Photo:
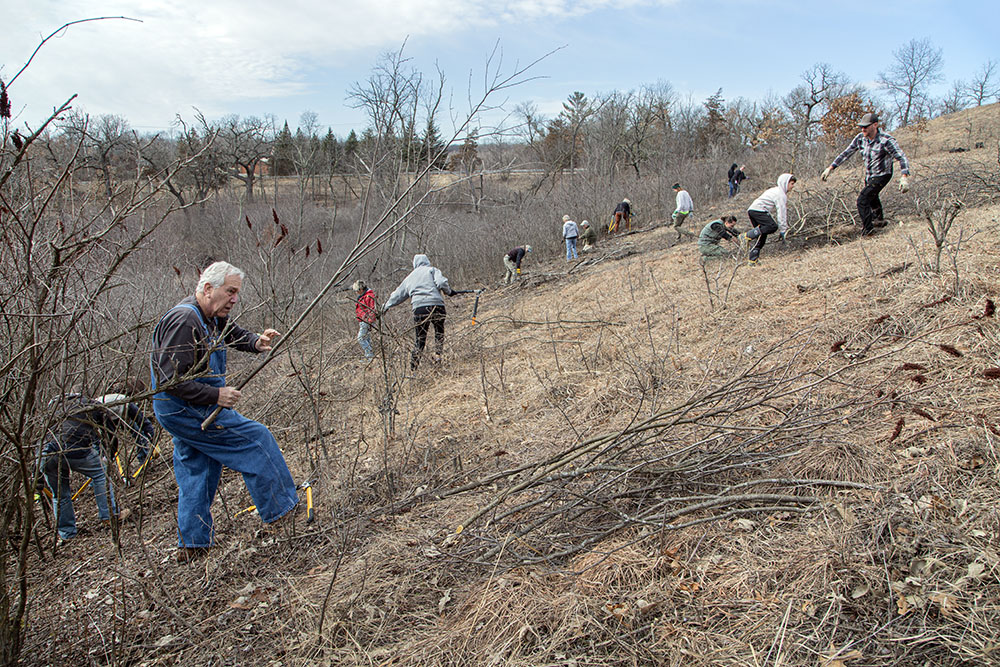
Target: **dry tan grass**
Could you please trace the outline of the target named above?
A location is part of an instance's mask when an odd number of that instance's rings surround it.
[[[353,620],[352,631],[367,635],[372,626],[394,628],[369,643],[339,641],[334,632],[316,652],[335,663],[373,661],[388,664],[538,664],[576,660],[578,664],[831,664],[839,657],[863,657],[865,664],[951,664],[990,660],[997,637],[997,553],[985,546],[996,534],[998,516],[988,480],[996,476],[997,460],[989,424],[996,406],[995,385],[976,375],[996,362],[996,322],[981,317],[986,298],[995,294],[998,244],[989,232],[976,236],[959,254],[960,293],[940,303],[954,279],[920,270],[909,236],[919,248],[921,228],[914,221],[871,240],[796,252],[770,248],[762,267],[740,270],[726,309],[709,311],[704,283],[690,245],[666,249],[666,230],[630,237],[647,251],[620,261],[600,263],[563,280],[491,294],[480,307],[480,326],[456,325],[448,367],[419,377],[404,388],[420,416],[417,439],[443,461],[461,459],[470,479],[561,452],[579,440],[624,427],[643,393],[647,411],[679,399],[797,331],[805,343],[777,354],[805,368],[825,361],[842,367],[837,380],[817,388],[817,405],[840,402],[858,391],[872,403],[840,407],[843,417],[809,441],[800,455],[774,466],[774,477],[849,479],[872,487],[829,491],[822,506],[804,516],[782,511],[663,533],[624,530],[576,557],[544,567],[508,569],[502,548],[490,563],[464,566],[447,555],[460,553],[449,533],[480,504],[503,490],[492,485],[440,501],[424,500],[402,525],[394,519],[352,559],[355,570],[339,575],[330,598],[345,604],[361,586],[383,616]],[[1000,208],[970,212],[963,222],[971,229],[991,230]],[[749,418],[763,424],[777,419],[773,413]],[[938,346],[952,345],[963,355],[956,358]],[[551,274],[565,266],[532,267]],[[308,600],[319,595],[302,584]],[[483,401],[483,367],[489,388]]]
[[[1000,366],[997,318],[984,316],[988,299],[997,300],[1000,206],[963,211],[958,221],[967,232],[955,265],[937,274],[925,267],[929,238],[920,220],[905,219],[874,238],[811,248],[770,244],[758,268],[738,267],[724,307],[710,300],[693,244],[668,247],[672,232],[660,227],[601,244],[595,261],[579,267],[532,257],[524,284],[485,292],[474,327],[469,296],[450,301],[446,360],[406,378],[407,314],[392,314],[385,323],[386,362],[360,370],[351,337],[333,344],[343,360],[325,376],[319,408],[329,434],[324,457],[289,429],[282,437],[297,479],[317,464],[318,523],[277,541],[255,539],[250,519],[219,516],[222,547],[199,568],[167,564],[173,529],[167,508],[176,493],[164,479],[151,486],[144,539],[153,559],[145,561],[132,533],[112,573],[99,556],[77,552],[55,578],[75,599],[68,619],[85,626],[100,608],[81,594],[88,585],[107,593],[125,589],[125,622],[97,622],[117,630],[122,660],[150,664],[219,662],[360,665],[1000,665],[1000,589],[997,382],[982,371]],[[753,481],[755,491],[817,500],[705,508],[655,526],[626,521],[617,514],[644,511],[643,499],[602,493],[653,484],[656,465],[675,467],[653,494],[665,498]],[[553,466],[553,478],[530,484],[538,466],[601,436],[631,452],[614,459],[614,449]],[[36,663],[84,660],[110,643],[65,642],[31,657]],[[638,445],[634,425],[690,403],[692,420],[672,423]],[[702,480],[684,461],[708,461],[714,449],[732,448],[741,464]],[[228,476],[222,490],[231,508],[245,501],[240,480]],[[286,397],[269,408],[305,421],[310,412]],[[292,395],[290,368],[276,367],[266,381]],[[639,471],[611,483],[606,467],[627,464]],[[394,399],[394,431],[382,430],[386,395]],[[37,603],[54,616],[62,598],[50,592]],[[719,291],[724,292],[733,268],[723,263]],[[586,546],[560,557],[557,551],[592,537]],[[850,481],[854,486],[821,485],[793,480]],[[706,403],[697,401],[719,387],[732,387]],[[696,459],[682,445],[703,440]]]

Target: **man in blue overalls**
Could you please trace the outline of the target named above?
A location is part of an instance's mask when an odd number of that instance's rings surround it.
[[[213,543],[213,523],[210,510],[224,465],[241,473],[263,523],[273,523],[294,509],[298,501],[295,484],[275,439],[266,427],[232,410],[242,395],[238,389],[226,386],[226,346],[248,352],[267,352],[279,333],[271,328],[258,335],[227,321],[238,296],[245,273],[226,262],[215,262],[201,273],[194,297],[187,297],[163,316],[153,333],[151,372],[154,389],[161,389],[154,397],[154,412],[159,423],[173,436],[175,477],[178,485],[178,561],[185,562],[205,553]],[[215,422],[203,431],[201,424],[218,405],[223,408]]]

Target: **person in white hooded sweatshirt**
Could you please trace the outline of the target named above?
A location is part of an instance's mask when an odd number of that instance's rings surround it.
[[[564,215],[562,232],[566,247],[566,261],[570,261],[578,258],[577,247],[577,241],[579,234],[579,229],[576,223],[571,219],[569,215]]]
[[[792,192],[796,179],[791,173],[784,173],[777,178],[777,186],[770,188],[753,201],[747,212],[753,228],[740,237],[742,247],[746,248],[751,242],[756,241],[749,249],[748,258],[751,264],[756,264],[768,235],[778,231],[783,242],[787,231],[787,196]],[[773,216],[778,217],[776,222]]]
[[[426,339],[429,327],[433,325],[435,330],[436,360],[440,360],[443,350],[446,311],[442,294],[452,296],[454,292],[449,285],[446,277],[437,268],[432,267],[427,256],[423,254],[416,254],[413,258],[413,269],[390,296],[382,308],[382,313],[407,299],[410,299],[415,326],[415,341],[411,359],[411,370],[416,370],[420,356],[426,344]]]

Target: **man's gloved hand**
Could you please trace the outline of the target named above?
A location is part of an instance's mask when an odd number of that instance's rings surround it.
[[[899,182],[899,191],[902,193],[906,193],[909,188],[909,177],[906,175],[902,175]]]
[[[516,270],[517,275],[521,275],[521,268],[518,267]]]
[[[825,182],[826,181],[827,181],[829,177],[833,170],[833,168],[832,167],[828,167],[822,172],[821,176],[821,180]]]

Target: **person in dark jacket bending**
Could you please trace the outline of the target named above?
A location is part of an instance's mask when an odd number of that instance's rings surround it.
[[[516,276],[521,274],[521,264],[526,254],[532,252],[531,245],[524,245],[526,246],[513,248],[505,254],[503,260],[505,268],[505,276],[504,280],[505,284],[509,284],[513,282]]]
[[[77,472],[90,478],[101,522],[108,524],[113,513],[122,521],[128,516],[127,510],[119,513],[115,501],[113,489],[109,483],[102,454],[113,457],[119,445],[116,436],[117,418],[99,403],[79,394],[68,394],[55,399],[49,404],[55,409],[58,423],[50,430],[47,440],[41,447],[41,469],[46,487],[51,492],[58,536],[63,542],[77,535],[69,471]]]
[[[113,393],[98,397],[96,401],[106,406],[118,419],[118,426],[120,431],[128,434],[131,440],[135,442],[137,459],[140,465],[145,462],[156,436],[156,427],[143,413],[135,403],[130,402],[125,394]]]
[[[613,234],[621,228],[621,224],[624,223],[625,232],[630,231],[631,209],[631,204],[629,198],[624,198],[616,207],[613,212],[611,222],[608,230],[609,234]]]

